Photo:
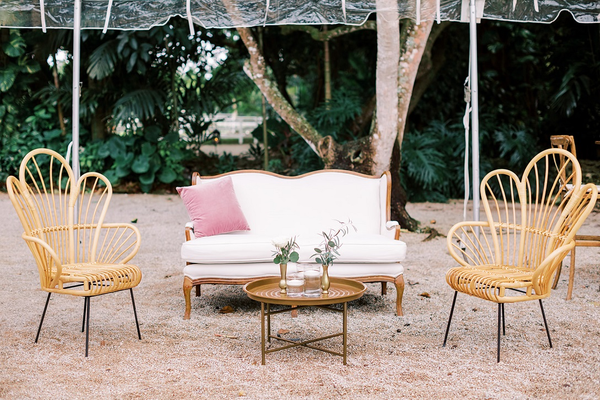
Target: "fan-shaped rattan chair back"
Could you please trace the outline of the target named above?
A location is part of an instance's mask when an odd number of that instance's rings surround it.
[[[60,293],[86,297],[87,316],[89,317],[89,297],[132,288],[138,285],[141,279],[141,272],[137,266],[127,264],[139,250],[140,236],[138,229],[129,224],[110,224],[104,222],[112,194],[112,185],[103,175],[92,172],[82,175],[76,182],[71,168],[61,155],[49,149],[36,149],[27,154],[21,163],[18,179],[12,176],[7,179],[7,189],[11,200],[24,229],[23,236],[35,259],[39,272],[41,288],[49,293],[47,304],[51,293]]]
[[[527,166],[521,178],[509,170],[497,170],[490,173],[481,182],[482,203],[486,218],[496,228],[491,230],[492,246],[490,253],[494,255],[493,263],[501,265],[510,265],[535,271],[554,250],[571,241],[586,217],[578,218],[585,209],[581,200],[581,171],[577,159],[566,150],[550,149],[539,153]],[[557,259],[540,277],[536,294],[549,293],[548,281],[561,261]],[[567,185],[571,190],[564,195]]]
[[[553,278],[565,256],[575,247],[575,234],[594,207],[598,195],[594,184],[581,185],[581,169],[575,155],[563,149],[549,149],[540,153],[531,160],[520,179],[514,172],[504,169],[493,171],[486,175],[481,183],[482,204],[485,212],[485,221],[457,223],[448,233],[448,248],[451,255],[461,266],[449,270],[446,275],[447,282],[456,291],[446,332],[445,345],[456,298],[456,293],[461,292],[499,304],[499,325],[503,318],[504,304],[530,300],[542,300],[550,295]],[[498,341],[498,361],[500,347]]]

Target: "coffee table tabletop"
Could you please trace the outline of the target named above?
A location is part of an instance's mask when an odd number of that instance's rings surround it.
[[[246,284],[243,289],[251,299],[264,303],[281,305],[304,306],[311,306],[335,304],[352,301],[362,297],[367,288],[363,283],[349,279],[332,277],[330,279],[330,287],[327,294],[322,294],[318,297],[289,297],[285,294],[280,293],[281,290],[279,286],[280,277],[260,279]]]

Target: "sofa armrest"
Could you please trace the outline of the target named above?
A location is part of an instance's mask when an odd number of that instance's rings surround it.
[[[396,221],[387,221],[385,227],[381,233],[383,236],[395,239],[395,240],[399,240],[400,236],[400,226],[398,222]]]
[[[194,236],[193,222],[187,222],[185,225],[185,235],[186,241],[191,241]]]

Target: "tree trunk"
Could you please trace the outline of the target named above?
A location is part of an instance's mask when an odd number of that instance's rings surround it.
[[[390,170],[392,178],[391,211],[391,219],[399,222],[401,227],[410,231],[416,231],[418,227],[419,222],[411,217],[406,210],[407,196],[401,182],[400,168],[402,159],[400,148],[400,144],[397,140],[394,146]]]
[[[398,134],[398,99],[397,91],[399,78],[398,73],[398,61],[400,57],[400,33],[396,0],[377,0],[377,8],[384,10],[377,13],[377,52],[376,85],[377,110],[371,133],[372,137],[373,173],[379,175],[390,168],[390,164],[394,143]]]
[[[409,108],[415,81],[421,60],[425,50],[434,21],[422,21],[420,25],[415,25],[413,21],[407,20],[405,27],[408,33],[406,37],[405,49],[398,65],[400,77],[398,87],[398,115],[399,119],[397,139],[401,147]]]
[[[106,128],[107,130],[106,120],[108,117],[108,113],[106,108],[103,102],[99,102],[97,107],[91,118],[91,140],[101,140],[105,139],[106,135]],[[102,83],[96,80],[92,79],[88,77],[88,86],[91,91],[95,91]]]
[[[324,46],[324,74],[325,96],[325,100],[327,109],[331,108],[329,102],[330,102],[332,98],[331,91],[331,67],[329,47],[329,40],[325,40],[323,44]],[[327,32],[327,26],[324,26],[324,31]]]

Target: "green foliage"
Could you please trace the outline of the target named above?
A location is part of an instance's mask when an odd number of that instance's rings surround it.
[[[462,124],[450,124],[433,120],[424,131],[412,131],[405,136],[402,148],[402,183],[406,190],[410,201],[417,202],[424,201],[443,202],[451,198],[462,198],[464,194],[464,168],[465,138]],[[495,127],[483,123],[480,128],[480,179],[493,169],[504,168],[520,173],[532,157],[542,149],[531,131],[506,125]],[[471,175],[471,160],[469,160],[468,170]],[[488,120],[487,115],[482,115],[482,121]],[[469,137],[469,148],[471,145],[471,137]],[[472,175],[468,178],[472,183]]]
[[[296,250],[300,248],[296,241],[296,237],[291,237],[289,238],[275,238],[272,242],[276,249],[273,253],[273,262],[276,264],[286,264],[290,262],[297,262],[299,259],[299,255]]]
[[[37,105],[34,109],[33,114],[27,117],[23,123],[18,125],[18,130],[15,134],[7,135],[3,135],[0,139],[2,140],[0,148],[0,181],[4,182],[9,175],[17,175],[21,161],[26,154],[33,149],[43,147],[53,149],[61,154],[65,155],[70,139],[62,136],[62,131],[56,127],[57,121],[54,117],[56,110],[50,106]],[[81,136],[85,138],[86,133],[84,130]]]
[[[323,136],[330,135],[336,139],[336,140],[345,136],[340,133],[344,133],[346,138],[352,137],[352,133],[345,127],[351,122],[362,112],[362,98],[359,96],[357,88],[347,87],[343,87],[332,93],[332,100],[322,103],[310,112],[309,117],[309,121]]]
[[[108,159],[108,169],[103,172],[113,185],[117,185],[123,181],[138,181],[143,192],[150,192],[157,183],[170,184],[184,182],[183,173],[184,169],[182,163],[186,156],[185,143],[172,136],[156,137],[155,130],[149,127],[144,135],[130,134],[121,136],[115,135],[101,145],[87,150],[97,150],[97,155],[89,155],[91,161],[99,159]]]
[[[333,264],[334,260],[338,258],[339,254],[339,249],[342,245],[341,238],[348,234],[351,226],[356,232],[356,229],[350,220],[347,222],[338,221],[340,227],[336,229],[332,228],[327,232],[322,232],[323,240],[320,247],[314,248],[315,253],[310,257],[315,257],[315,262],[325,266],[329,266]]]
[[[540,147],[537,143],[534,135],[524,129],[519,129],[509,126],[500,126],[494,134],[494,140],[497,145],[499,150],[499,157],[506,163],[506,167],[519,172],[523,170],[531,159],[539,152]]]

